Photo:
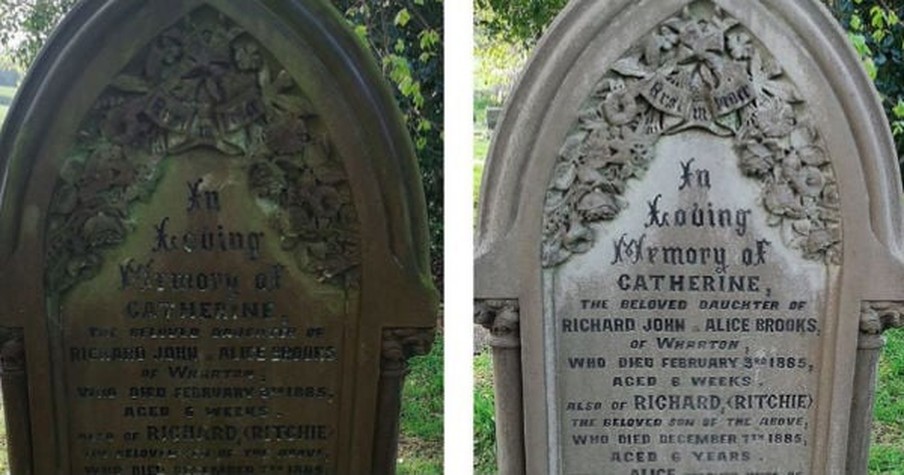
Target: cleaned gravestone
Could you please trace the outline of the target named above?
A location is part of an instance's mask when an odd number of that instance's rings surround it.
[[[530,473],[663,475],[713,473],[825,474],[864,473],[876,344],[872,338],[887,327],[901,324],[902,277],[900,184],[893,145],[876,94],[840,29],[817,1],[741,0],[636,2],[571,1],[537,49],[498,128],[483,184],[477,242],[475,317],[494,332],[501,473]]]
[[[3,327],[3,382],[14,474],[316,474],[393,473],[401,387],[408,357],[426,352],[432,342],[436,297],[427,274],[424,204],[414,156],[402,119],[370,55],[327,2],[135,1],[109,1],[78,4],[40,56],[9,115],[0,146],[3,175],[0,253],[0,323]]]

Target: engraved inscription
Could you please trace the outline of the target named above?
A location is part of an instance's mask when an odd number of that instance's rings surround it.
[[[81,473],[207,473],[227,462],[241,468],[241,473],[331,473],[337,427],[335,406],[339,391],[341,325],[316,303],[295,300],[293,269],[270,259],[267,234],[250,227],[247,235],[260,235],[259,253],[235,252],[230,248],[213,246],[204,253],[180,244],[167,256],[161,256],[158,225],[140,226],[134,240],[142,244],[136,248],[127,239],[119,266],[108,265],[97,279],[114,284],[110,307],[82,317],[98,324],[67,326],[67,364],[73,409],[72,424],[74,469]],[[213,195],[215,206],[193,209],[191,191],[185,198],[188,213],[172,220],[174,234],[190,235],[194,226],[223,219],[222,213],[239,211],[230,186]],[[77,308],[97,308],[74,292],[68,300]],[[165,190],[179,183],[165,180],[160,184]],[[99,413],[108,414],[104,419],[90,416]],[[81,285],[94,286],[94,279]]]
[[[550,465],[558,473],[668,474],[809,474],[826,303],[841,261],[842,232],[835,172],[804,102],[776,59],[743,26],[711,1],[700,0],[659,25],[606,70],[584,104],[560,150],[546,192],[541,249],[546,307],[547,378],[554,382],[548,416],[555,427],[548,443],[559,450]]]
[[[806,259],[785,245],[761,208],[750,205],[758,192],[736,169],[723,165],[732,162],[734,150],[729,141],[699,132],[687,132],[661,141],[649,179],[628,190],[627,196],[647,206],[627,209],[609,225],[596,227],[604,242],[547,273],[548,290],[555,294],[551,335],[557,349],[555,362],[557,435],[562,454],[561,473],[592,473],[599,470],[615,474],[656,473],[808,473],[813,436],[826,266]]]
[[[48,221],[46,281],[54,307],[51,318],[63,336],[62,368],[72,474],[336,474],[339,439],[346,326],[354,323],[359,261],[358,221],[343,165],[312,106],[291,77],[255,39],[211,8],[203,7],[163,32],[132,60],[103,93],[83,123],[75,145],[63,159]]]

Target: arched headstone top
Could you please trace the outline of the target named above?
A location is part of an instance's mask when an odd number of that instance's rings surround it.
[[[3,153],[2,210],[4,218],[18,221],[25,180],[39,164],[35,161],[48,146],[47,133],[51,124],[74,138],[77,116],[61,118],[53,112],[66,103],[87,112],[115,78],[119,76],[142,50],[162,38],[165,26],[174,27],[200,9],[212,10],[263,46],[263,53],[280,65],[308,98],[333,136],[339,155],[346,148],[344,155],[369,155],[354,166],[367,169],[368,183],[362,187],[360,201],[385,217],[380,225],[371,227],[408,272],[425,275],[429,270],[424,243],[427,235],[420,175],[416,171],[416,157],[394,101],[371,55],[327,2],[234,2],[196,0],[165,2],[82,2],[66,17],[35,62],[11,110],[0,149]],[[18,226],[4,226],[0,240],[0,255],[7,256],[14,250]],[[354,127],[348,127],[351,114],[362,119]],[[283,26],[276,28],[261,19],[278,20]],[[104,54],[112,48],[121,51],[114,55]],[[80,89],[76,98],[71,91]]]
[[[100,0],[78,3],[50,39],[26,77],[0,136],[0,331],[21,337],[26,371],[9,394],[11,407],[21,408],[12,426],[16,473],[209,473],[224,467],[250,473],[394,473],[401,390],[409,358],[427,353],[432,345],[438,296],[430,278],[425,203],[415,152],[402,115],[370,51],[327,0]]]
[[[823,145],[837,153],[828,153],[841,175],[859,177],[839,192],[842,196],[869,197],[856,203],[861,210],[853,215],[866,220],[853,225],[868,232],[886,252],[899,257],[902,225],[900,203],[886,198],[900,195],[901,187],[895,160],[896,154],[884,113],[857,56],[825,7],[817,2],[756,1],[718,1],[707,2],[678,0],[641,4],[626,1],[604,2],[571,2],[551,26],[522,73],[495,135],[482,185],[477,249],[478,261],[517,260],[516,255],[529,252],[505,243],[510,236],[540,231],[533,199],[541,199],[532,185],[551,181],[556,172],[555,163],[579,120],[587,121],[586,110],[599,87],[610,87],[604,81],[614,75],[642,80],[642,71],[629,72],[632,59],[643,59],[644,42],[662,39],[657,30],[663,27],[680,36],[678,23],[684,10],[697,4],[718,8],[731,24],[729,35],[743,32],[770,57],[777,57],[784,82],[797,91],[796,104],[805,104],[813,129],[827,135],[830,140]],[[720,54],[733,61],[727,37]],[[842,126],[828,124],[831,118],[848,117]],[[559,150],[551,149],[557,141]]]

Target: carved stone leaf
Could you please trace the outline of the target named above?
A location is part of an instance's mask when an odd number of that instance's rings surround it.
[[[146,93],[150,91],[150,86],[145,78],[140,77],[127,74],[121,74],[116,77],[111,85],[111,87],[124,92],[137,93]]]
[[[357,285],[356,267],[359,261],[357,218],[343,167],[332,149],[311,103],[292,78],[249,34],[220,15],[191,14],[153,40],[146,48],[143,65],[130,64],[111,81],[77,134],[78,141],[63,161],[50,209],[54,214],[48,219],[46,280],[51,291],[61,293],[99,272],[106,250],[123,242],[129,231],[129,207],[152,196],[166,160],[192,159],[181,155],[201,147],[215,149],[246,166],[249,186],[272,226],[280,233],[281,246],[296,253],[301,267],[324,282],[344,287]]]
[[[743,175],[759,182],[768,225],[781,228],[788,247],[799,249],[805,258],[838,264],[841,254],[841,234],[838,195],[833,171],[820,138],[812,126],[796,88],[786,80],[781,67],[740,23],[717,7],[698,11],[687,10],[663,23],[605,71],[580,111],[572,130],[560,151],[546,197],[543,254],[544,267],[559,265],[575,253],[587,252],[584,229],[590,230],[592,224],[612,220],[627,206],[622,197],[631,179],[641,179],[653,157],[653,148],[660,137],[697,129],[720,136],[732,137]]]
[[[580,155],[582,148],[582,144],[587,134],[583,132],[579,132],[570,135],[560,149],[559,156],[567,161],[577,161]]]
[[[633,56],[619,60],[612,65],[612,70],[622,75],[639,78],[646,78],[651,72],[647,67],[642,64],[639,56]]]
[[[557,164],[554,172],[553,181],[553,188],[560,190],[568,190],[575,181],[577,174],[576,166],[570,162],[562,162]]]

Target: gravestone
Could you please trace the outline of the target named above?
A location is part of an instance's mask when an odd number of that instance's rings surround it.
[[[80,3],[67,17],[40,56],[9,115],[0,146],[3,175],[0,216],[0,324],[3,328],[3,386],[13,474],[311,474],[394,473],[401,389],[409,357],[427,352],[432,342],[437,296],[428,276],[424,201],[414,153],[401,116],[370,54],[327,1],[106,1]]]
[[[904,273],[901,246],[901,189],[893,143],[874,89],[840,28],[817,1],[676,0],[654,2],[572,1],[536,49],[497,129],[483,183],[475,265],[476,319],[493,332],[501,473],[680,475],[710,473],[829,474],[864,473],[878,334],[886,327],[901,325]]]

